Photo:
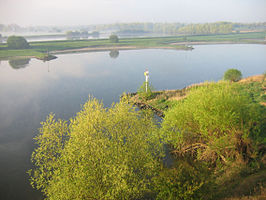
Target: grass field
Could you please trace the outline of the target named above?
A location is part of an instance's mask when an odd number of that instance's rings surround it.
[[[149,48],[166,48],[187,50],[191,50],[191,47],[186,46],[191,42],[213,42],[248,43],[254,43],[265,44],[265,32],[256,32],[254,33],[241,33],[237,34],[215,35],[204,35],[182,36],[160,37],[131,38],[121,39],[120,38],[119,43],[112,43],[107,39],[83,40],[72,40],[52,41],[34,42],[30,42],[30,49],[16,50],[12,50],[8,48],[6,44],[0,44],[0,59],[8,59],[12,57],[22,57],[20,56],[29,57],[35,57],[41,59],[47,54],[47,51],[54,53],[57,51],[71,50],[76,51],[77,49],[88,48],[97,51],[97,48],[102,50],[106,49],[115,48],[129,47],[142,49]]]

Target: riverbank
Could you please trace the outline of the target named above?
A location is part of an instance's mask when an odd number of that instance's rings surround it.
[[[90,47],[86,48],[74,49],[60,50],[52,51],[49,53],[54,54],[58,54],[71,53],[88,52],[106,51],[119,50],[130,50],[147,49],[164,49],[181,50],[193,50],[193,47],[182,45],[183,46],[179,45],[175,46],[161,46],[155,47],[157,46],[151,47],[147,47],[129,46],[119,46],[101,47]]]
[[[8,49],[7,44],[0,44],[0,60],[4,60],[21,57],[26,58],[32,58],[43,59],[47,54],[47,52],[54,55],[64,53],[88,52],[101,51],[122,50],[145,49],[162,49],[185,50],[191,50],[194,48],[190,45],[205,44],[266,44],[265,37],[265,32],[256,32],[254,33],[238,33],[219,35],[221,34],[213,35],[196,35],[182,36],[160,37],[131,38],[124,38],[119,40],[119,43],[112,43],[107,39],[81,40],[69,40],[34,42],[30,42],[30,48],[28,49],[16,50]]]
[[[163,138],[165,137],[168,144],[172,144],[174,148],[171,152],[175,155],[179,163],[183,159],[185,155],[194,159],[204,160],[210,163],[211,158],[221,166],[215,166],[213,183],[214,187],[208,191],[214,195],[215,199],[229,200],[260,199],[265,199],[266,191],[265,158],[265,142],[258,143],[258,156],[255,161],[245,160],[239,160],[240,156],[248,154],[243,150],[245,146],[240,134],[243,133],[239,131],[237,136],[241,142],[241,150],[238,159],[234,161],[232,165],[229,164],[230,161],[226,160],[224,156],[220,159],[212,156],[217,155],[209,152],[217,150],[227,156],[224,152],[228,152],[232,155],[236,150],[228,145],[231,141],[235,139],[234,127],[236,123],[227,116],[235,115],[243,119],[247,110],[243,113],[237,111],[238,107],[243,112],[243,106],[249,105],[248,109],[252,109],[252,105],[256,105],[255,110],[250,110],[252,116],[260,115],[257,110],[261,110],[261,116],[265,116],[266,107],[266,74],[247,77],[235,83],[224,82],[210,83],[209,82],[193,84],[182,89],[174,90],[155,91],[149,96],[140,95],[136,93],[129,94],[129,101],[137,106],[141,109],[147,109],[151,110],[159,117],[165,117],[162,121],[161,125]],[[249,101],[245,101],[245,105],[240,103],[229,98],[240,95],[241,93],[241,98],[249,97]],[[227,96],[222,90],[226,87],[234,88],[234,92]],[[227,132],[224,125],[227,117],[230,119],[228,124],[230,125]],[[258,120],[253,126],[258,128],[258,134],[260,126],[257,122],[266,123],[262,120]],[[239,121],[244,128],[248,123],[243,120]],[[224,128],[219,136],[219,126]],[[250,132],[248,136],[252,135],[252,129],[246,129]],[[223,171],[216,170],[223,165]],[[253,136],[249,138],[252,142]],[[235,159],[233,156],[229,159]],[[264,140],[266,136],[262,136]],[[262,104],[259,107],[258,103]],[[260,132],[265,134],[265,131]]]
[[[266,41],[262,40],[256,40],[252,41],[248,40],[242,40],[241,42],[235,41],[196,41],[192,42],[194,41],[182,42],[173,43],[170,45],[211,45],[228,44],[266,44]]]
[[[189,91],[196,88],[208,85],[208,82],[204,82],[202,83],[198,83],[190,85],[182,89],[172,90],[154,91],[150,97],[144,100],[138,93],[130,93],[128,94],[130,102],[137,106],[141,109],[149,109],[153,111],[156,115],[160,117],[164,117],[166,111],[176,105],[178,101],[185,99],[189,95]],[[245,78],[241,79],[238,83],[244,85],[243,90],[248,90],[254,92],[252,93],[256,99],[262,105],[266,106],[265,96],[266,94],[265,75],[255,75]]]

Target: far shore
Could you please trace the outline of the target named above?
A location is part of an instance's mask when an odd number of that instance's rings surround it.
[[[81,52],[95,52],[104,51],[121,50],[133,50],[150,49],[164,49],[181,50],[193,50],[193,47],[188,47],[184,48],[183,46],[179,46],[182,48],[178,48],[175,46],[172,47],[170,46],[147,47],[129,46],[115,46],[111,47],[91,47],[75,49],[60,50],[52,51],[50,53],[55,55],[58,54],[70,53]]]
[[[154,37],[132,38],[121,38],[118,43],[113,43],[107,39],[83,40],[68,40],[60,41],[56,40],[52,41],[30,42],[30,49],[9,49],[7,44],[0,44],[0,60],[14,59],[25,58],[35,58],[43,60],[46,60],[54,55],[59,54],[73,53],[86,52],[109,51],[116,50],[129,50],[152,49],[161,49],[184,50],[194,50],[192,45],[235,44],[266,44],[264,32],[258,32],[254,33],[243,33],[239,34],[235,33],[230,34],[204,35],[173,36],[169,37]]]
[[[182,50],[191,50],[195,49],[190,45],[210,45],[229,44],[259,44],[257,43],[234,42],[230,41],[214,42],[208,41],[210,42],[203,41],[205,42],[181,42],[173,43],[169,44],[174,46],[164,46],[152,47],[148,47],[128,46],[123,46],[103,47],[95,47],[91,48],[91,47],[75,49],[59,50],[55,51],[51,51],[50,53],[55,55],[58,54],[73,53],[78,52],[96,52],[103,51],[122,50],[132,50],[151,49],[163,49]],[[178,47],[173,45],[183,45],[179,47],[187,46],[187,49],[181,48],[176,48]],[[265,43],[258,43],[264,45],[266,44],[266,40]]]
[[[265,43],[251,43],[226,41],[218,42],[205,41],[201,42],[183,42],[171,43],[172,46],[155,46],[151,47],[125,46],[121,46],[101,47],[89,47],[81,48],[75,49],[77,48],[61,50],[50,51],[49,54],[54,55],[62,54],[75,53],[97,52],[101,52],[108,51],[116,50],[120,51],[127,50],[134,50],[153,49],[157,49],[176,50],[192,50],[195,48],[194,47],[190,45],[211,45],[230,44],[259,44],[266,45],[266,40]],[[13,56],[11,57],[15,59],[30,58],[34,58],[43,60],[44,59],[37,56]],[[180,45],[180,48],[178,48],[178,45]],[[186,48],[183,47],[185,46]]]
[[[116,50],[120,51],[127,50],[135,50],[152,49],[156,49],[177,50],[192,50],[195,48],[194,47],[190,45],[210,45],[231,44],[260,44],[265,45],[266,43],[256,43],[232,42],[228,41],[218,42],[210,42],[203,41],[205,42],[180,42],[168,44],[172,46],[158,46],[148,47],[142,46],[144,47],[134,46],[118,46],[100,47],[102,46],[96,47],[89,47],[81,48],[75,49],[77,48],[61,50],[50,51],[49,54],[54,55],[62,54],[75,53],[97,52],[100,52]],[[14,59],[34,58],[38,59],[43,60],[43,57],[36,56],[32,55],[33,56],[15,56],[7,57],[3,59],[0,56],[0,60],[7,60],[11,58]]]
[[[183,42],[171,43],[171,45],[211,45],[228,44],[260,44],[264,45],[266,44],[266,40],[256,40],[252,43],[251,41],[245,42],[246,41],[241,42],[225,41],[205,41],[189,42]]]

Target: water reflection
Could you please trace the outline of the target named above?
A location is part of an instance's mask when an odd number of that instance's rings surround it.
[[[109,55],[110,57],[115,59],[118,58],[119,54],[119,51],[114,49],[110,51]]]
[[[18,69],[24,68],[27,67],[31,59],[29,58],[25,58],[23,59],[13,59],[9,60],[9,64],[12,68],[17,70]]]

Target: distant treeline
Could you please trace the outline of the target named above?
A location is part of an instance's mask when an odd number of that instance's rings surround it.
[[[54,33],[58,32],[58,33],[62,32],[63,27],[49,26],[36,26],[22,27],[16,24],[7,24],[9,25],[0,24],[0,32],[37,32],[35,33],[42,32],[49,32]]]
[[[255,31],[253,30],[262,31],[266,31],[266,22],[262,23],[242,24],[243,23],[220,22],[215,23],[194,24],[172,23],[123,23],[103,25],[96,25],[92,28],[99,31],[113,30],[119,33],[155,33],[172,35],[181,34],[187,34],[191,35],[198,34],[225,34],[234,32],[245,31]]]
[[[47,27],[43,26],[33,27],[21,27],[15,24],[7,25],[0,24],[0,32],[59,32],[64,33],[70,30],[77,30],[81,33],[85,31],[87,32],[98,31],[104,31],[126,33],[156,33],[173,35],[178,34],[220,34],[243,31],[266,31],[266,22],[258,23],[243,23],[221,22],[216,22],[214,23],[193,24],[177,23],[127,23],[105,24],[98,25],[76,26],[59,26]]]
[[[68,31],[66,32],[66,36],[68,39],[79,38],[88,38],[90,36],[95,37],[99,37],[100,33],[96,31],[94,31],[90,33],[87,31]]]
[[[117,24],[103,25],[95,26],[95,29],[102,31],[103,30],[113,29],[114,30],[118,30],[121,32],[143,32],[167,34],[172,35],[185,33],[183,34],[209,34],[226,33],[230,33],[233,31],[234,27],[233,28],[233,23],[225,22],[218,22],[216,23],[194,24],[169,23],[139,23],[121,24]],[[264,26],[265,28],[266,31],[266,22]]]
[[[193,24],[187,25],[178,29],[179,34],[180,33],[189,34],[193,35],[194,34],[224,34],[231,33],[233,30],[233,23],[221,22],[219,23],[215,23],[197,24]]]

